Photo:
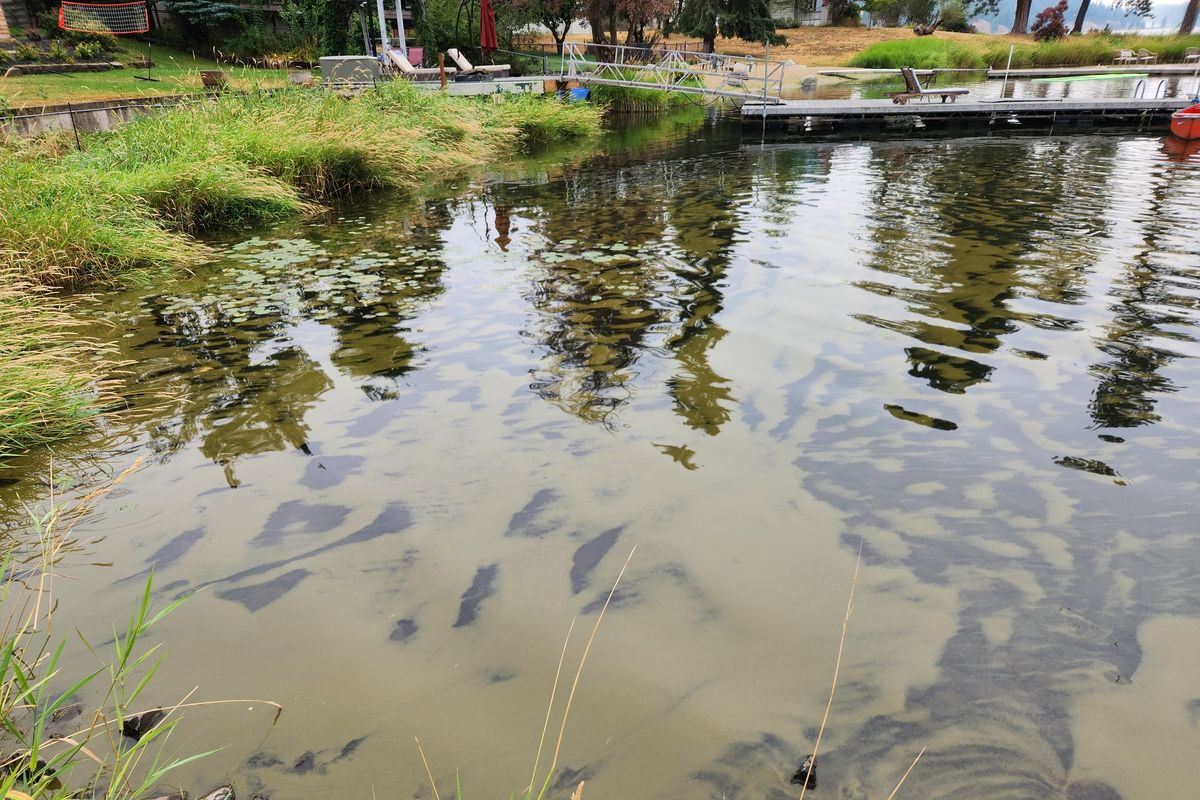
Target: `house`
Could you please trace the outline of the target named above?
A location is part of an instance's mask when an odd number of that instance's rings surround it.
[[[830,8],[820,0],[769,0],[769,6],[773,19],[777,21],[787,21],[799,26],[824,26],[830,24]]]

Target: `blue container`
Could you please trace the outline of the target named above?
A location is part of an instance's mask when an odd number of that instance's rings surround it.
[[[588,88],[580,87],[570,89],[570,94],[569,98],[571,102],[582,102],[588,100],[591,91]]]

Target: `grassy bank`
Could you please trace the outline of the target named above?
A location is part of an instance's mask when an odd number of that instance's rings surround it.
[[[94,398],[81,347],[69,333],[69,316],[37,295],[38,289],[112,283],[199,264],[208,252],[191,234],[218,226],[234,228],[313,210],[331,196],[378,187],[408,187],[461,171],[500,155],[598,132],[602,109],[592,104],[568,104],[542,97],[454,98],[420,90],[397,81],[351,100],[305,89],[238,95],[181,106],[84,139],[82,149],[74,150],[74,140],[60,137],[30,143],[11,141],[0,147],[0,253],[5,257],[0,279],[0,355],[6,367],[0,375],[0,452],[13,453],[75,433],[93,414]]]
[[[1159,63],[1182,63],[1185,51],[1188,47],[1200,47],[1200,34],[1188,36],[1147,36],[1091,34],[1046,42],[1027,41],[1016,44],[1012,62],[1013,68],[1111,65],[1118,50],[1143,48],[1158,54]],[[849,66],[867,68],[896,69],[905,66],[928,69],[1005,67],[1011,40],[979,37],[949,39],[926,37],[879,42],[862,50],[849,61]]]
[[[206,253],[188,234],[218,226],[236,227],[311,210],[326,197],[374,187],[403,187],[466,168],[488,158],[563,139],[594,134],[599,128],[600,109],[586,104],[566,104],[540,97],[514,96],[499,103],[479,99],[445,97],[398,81],[351,100],[302,89],[231,96],[182,106],[126,124],[114,132],[86,137],[81,151],[27,145],[0,153],[0,249],[7,251],[17,275],[34,285],[63,286],[114,279],[133,271],[192,266]]]

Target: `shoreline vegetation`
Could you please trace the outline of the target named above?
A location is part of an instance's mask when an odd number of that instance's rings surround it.
[[[1111,65],[1118,50],[1136,50],[1144,48],[1158,54],[1158,63],[1182,63],[1186,49],[1200,47],[1200,34],[1160,36],[1101,34],[1088,34],[1043,42],[1017,41],[1010,37],[1000,38],[977,34],[978,42],[972,37],[941,38],[927,37],[881,41],[864,48],[847,62],[847,66],[861,68],[896,69],[905,66],[921,69],[1003,69],[1008,62],[1009,46],[1015,45],[1011,67],[1016,68],[1045,67],[1074,67]]]
[[[79,433],[96,416],[105,390],[99,374],[106,348],[74,333],[79,324],[53,290],[149,281],[156,274],[194,268],[211,254],[193,235],[215,229],[236,229],[319,210],[323,201],[360,191],[381,188],[403,189],[464,171],[498,156],[599,133],[603,107],[514,94],[500,102],[427,93],[399,80],[350,99],[301,88],[236,95],[174,107],[107,132],[86,136],[79,150],[68,135],[0,142],[0,360],[0,460]]]

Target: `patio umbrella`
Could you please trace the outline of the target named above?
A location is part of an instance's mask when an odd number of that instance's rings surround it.
[[[496,32],[494,10],[491,0],[481,0],[480,9],[480,43],[481,49],[485,55],[498,48],[498,41]]]

